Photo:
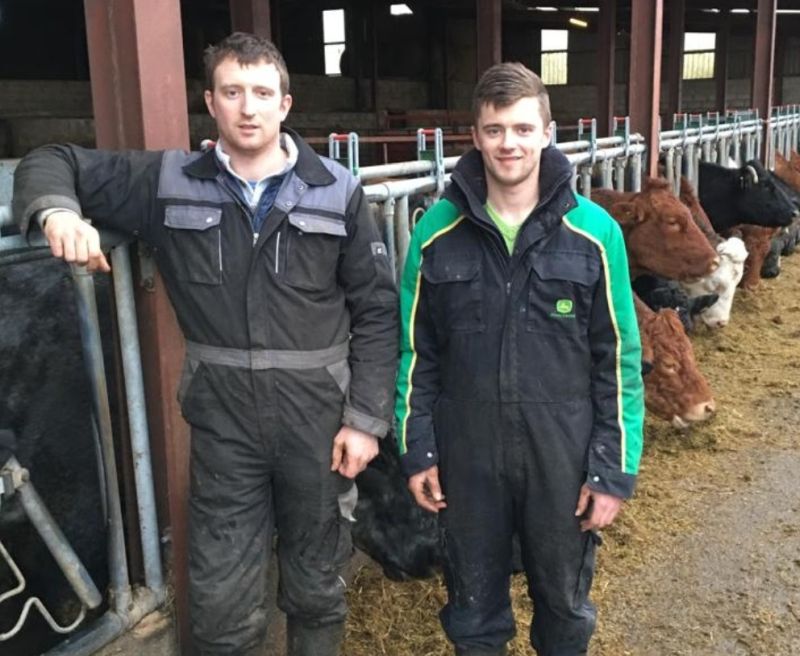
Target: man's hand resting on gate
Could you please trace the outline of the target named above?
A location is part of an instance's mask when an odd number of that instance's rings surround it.
[[[89,271],[110,272],[110,267],[107,260],[100,247],[100,237],[97,229],[88,224],[72,211],[65,210],[51,213],[46,218],[43,231],[53,255],[70,263],[87,266]]]

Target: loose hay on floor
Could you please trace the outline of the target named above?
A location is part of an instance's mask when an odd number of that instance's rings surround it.
[[[673,630],[667,618],[646,613],[648,595],[655,594],[646,581],[646,573],[658,563],[681,562],[680,538],[692,533],[704,540],[702,520],[707,498],[746,493],[757,472],[759,462],[750,455],[760,448],[796,449],[800,405],[800,254],[784,260],[783,272],[776,280],[763,280],[757,292],[738,292],[730,325],[719,331],[699,330],[692,338],[697,359],[715,394],[719,413],[710,423],[683,433],[656,419],[647,419],[640,479],[635,499],[626,505],[617,523],[605,532],[592,597],[599,609],[599,622],[591,650],[592,656],[637,656],[641,654],[706,654],[716,638],[702,623],[678,628],[686,645],[678,651],[654,644],[646,651],[634,651],[629,646],[631,632],[658,635]],[[444,656],[452,653],[438,623],[438,613],[446,597],[441,579],[400,583],[386,580],[377,566],[364,567],[351,585],[348,598],[351,607],[344,656]],[[772,636],[794,629],[762,604],[757,589],[736,605],[726,605],[718,624],[737,638],[737,653],[779,655],[771,645]],[[509,649],[512,656],[532,653],[526,641],[531,611],[523,577],[514,577],[512,595],[519,632]],[[673,603],[698,606],[698,619],[713,613],[718,600],[707,598],[687,579],[684,596]],[[707,535],[709,550],[719,540],[735,541],[737,527],[732,526],[729,535]],[[797,526],[786,525],[783,537],[797,540]],[[800,624],[800,603],[789,606],[790,616]],[[787,586],[791,584],[793,572],[791,562],[786,569]],[[722,467],[722,462],[734,461],[735,466]]]

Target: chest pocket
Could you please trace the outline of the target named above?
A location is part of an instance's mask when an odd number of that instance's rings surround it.
[[[578,336],[587,334],[595,289],[600,276],[600,265],[598,260],[584,253],[574,252],[548,253],[530,253],[527,260],[530,271],[528,289],[526,331],[573,336]]]
[[[285,282],[291,286],[306,290],[319,291],[332,287],[336,281],[336,271],[343,240],[347,235],[344,220],[296,212],[288,215],[288,224],[286,254],[286,265],[284,269]]]
[[[221,208],[184,205],[166,206],[164,224],[168,231],[167,239],[170,246],[170,256],[178,279],[182,281],[210,285],[219,285],[222,281],[222,267]]]
[[[443,258],[423,259],[422,274],[427,285],[431,311],[435,316],[437,326],[443,326],[450,331],[482,331],[484,327],[481,268],[481,263],[479,259],[465,260],[454,258]]]

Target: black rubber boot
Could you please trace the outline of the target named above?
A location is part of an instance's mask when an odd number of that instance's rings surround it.
[[[455,652],[456,656],[507,656],[507,650],[505,646],[493,649],[469,648],[462,648],[456,647]]]
[[[305,625],[298,621],[289,619],[287,623],[287,656],[339,656],[341,643],[344,633],[344,623],[336,623],[319,626],[311,626]]]

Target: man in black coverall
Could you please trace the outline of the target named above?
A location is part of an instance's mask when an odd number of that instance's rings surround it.
[[[352,551],[348,515],[356,499],[353,479],[378,452],[377,440],[388,432],[397,349],[396,296],[386,251],[359,183],[343,167],[315,154],[295,133],[281,126],[291,106],[288,74],[282,56],[268,40],[237,32],[206,51],[206,103],[220,134],[215,148],[205,153],[88,150],[72,146],[47,146],[24,157],[15,174],[14,210],[24,235],[38,221],[57,257],[108,272],[97,231],[80,218],[89,216],[98,225],[132,234],[151,244],[186,341],[186,364],[179,392],[183,414],[191,426],[190,558],[190,608],[194,654],[243,656],[262,653],[266,627],[266,571],[275,526],[280,573],[279,606],[288,616],[288,653],[292,656],[332,656],[339,653],[346,611],[342,571]]]
[[[589,599],[598,529],[608,526],[633,491],[642,447],[643,394],[641,352],[624,242],[619,226],[602,208],[571,191],[572,168],[565,156],[549,144],[550,104],[541,79],[521,64],[504,63],[485,71],[473,95],[473,150],[461,156],[445,194],[414,227],[401,285],[401,357],[396,412],[401,462],[417,503],[440,516],[448,600],[439,617],[458,656],[503,656],[516,629],[509,596],[513,534],[517,534],[534,611],[529,641],[540,656],[575,656],[586,654],[595,623],[595,610]]]

